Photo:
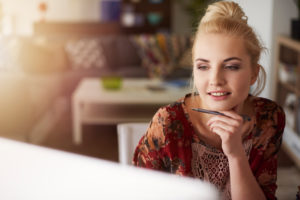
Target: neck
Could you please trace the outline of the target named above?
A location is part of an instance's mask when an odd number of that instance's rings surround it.
[[[206,130],[210,130],[209,129],[206,124],[207,124],[207,123],[212,116],[213,118],[213,115],[205,113],[198,112],[194,113],[196,112],[192,110],[190,111],[195,114],[197,115],[195,116],[197,116],[195,121],[196,121],[198,125],[206,129]],[[190,103],[190,109],[193,108],[202,108],[206,109],[208,107],[203,106],[200,101],[199,96],[194,96],[194,97]]]

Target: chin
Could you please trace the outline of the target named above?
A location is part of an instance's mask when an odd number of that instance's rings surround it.
[[[238,112],[242,106],[244,102],[248,95],[245,98],[241,98],[241,96],[237,97],[235,96],[234,98],[233,96],[227,99],[222,100],[218,100],[212,101],[211,97],[207,97],[209,98],[205,99],[206,100],[208,109],[212,110],[221,111],[228,111],[232,110]]]
[[[232,110],[237,111],[240,104],[241,103],[235,103],[231,102],[233,103],[219,102],[214,102],[210,104],[208,104],[208,106],[210,110],[221,111],[228,111]]]
[[[211,105],[209,109],[211,110],[218,111],[227,111],[232,110],[233,106],[221,106]]]

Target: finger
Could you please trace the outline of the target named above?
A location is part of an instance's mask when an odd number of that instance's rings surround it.
[[[252,118],[250,116],[246,115],[241,115],[236,113],[232,111],[222,111],[222,113],[229,117],[234,118],[232,119],[242,120],[244,122],[252,121]]]
[[[222,113],[226,115],[226,116],[231,118],[237,120],[243,121],[243,117],[235,112],[231,111],[222,111]]]
[[[253,129],[254,125],[254,121],[252,120],[250,121],[248,121],[244,122],[243,126],[242,127],[242,131],[243,133],[247,133]]]
[[[228,140],[231,134],[232,133],[227,132],[227,131],[220,127],[214,127],[213,129],[212,127],[212,132],[220,136],[221,140],[224,141]]]
[[[211,130],[216,127],[221,128],[232,134],[235,133],[240,134],[244,134],[249,132],[253,127],[253,121],[249,123],[245,123],[237,121],[238,120],[230,119],[226,119],[225,121],[219,120],[217,119],[221,119],[218,117],[213,117],[215,118],[211,120],[213,121],[209,121],[207,125],[209,126],[210,130]]]
[[[242,121],[239,121],[235,119],[225,116],[217,115],[219,116],[215,116],[209,119],[207,123],[208,126],[214,122],[219,121],[221,121],[225,123],[229,124],[233,126],[238,126],[240,125]]]
[[[243,126],[238,127],[234,127],[229,125],[222,122],[215,122],[217,123],[213,123],[210,127],[209,126],[210,130],[214,130],[214,128],[220,128],[231,134],[237,134],[242,135],[249,132],[252,128],[252,125],[249,123],[241,125]]]
[[[214,122],[209,125],[209,126],[211,130],[215,128],[221,128],[232,134],[233,133],[237,131],[238,127],[237,125],[237,127],[233,126],[230,124],[226,123],[222,121],[214,121]]]

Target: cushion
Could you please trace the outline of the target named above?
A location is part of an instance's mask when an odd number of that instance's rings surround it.
[[[118,37],[116,41],[117,43],[116,47],[119,56],[117,60],[118,60],[118,66],[135,66],[140,67],[141,65],[141,58],[139,57],[138,50],[134,45],[128,36],[127,36],[121,35],[123,36]]]
[[[66,45],[66,51],[68,55],[68,57],[71,63],[71,67],[75,69],[82,68],[101,68],[106,66],[106,60],[102,46],[100,44],[100,40],[96,38],[80,38],[82,39],[68,41]]]
[[[99,38],[99,42],[104,53],[108,67],[111,69],[117,68],[118,66],[118,55],[116,51],[117,47],[116,46],[117,42],[116,41],[116,36],[103,36]]]
[[[183,56],[187,56],[191,45],[191,40],[190,36],[175,35],[167,34],[157,34],[153,35],[145,34],[140,35],[135,35],[131,37],[131,39],[135,45],[139,50],[138,51],[142,61],[142,65],[148,69],[148,73],[150,77],[163,77],[171,73],[173,69],[177,67],[181,64],[190,64],[184,60],[189,59],[185,57],[183,60]]]
[[[108,65],[111,69],[115,69],[124,67],[125,66],[133,66],[140,67],[141,65],[141,60],[139,56],[136,48],[132,43],[132,41],[127,37],[129,36],[121,35],[114,35],[112,36],[104,36],[99,38],[101,46],[102,46]]]

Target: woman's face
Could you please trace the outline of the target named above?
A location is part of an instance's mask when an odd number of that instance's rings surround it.
[[[250,86],[255,83],[257,76],[257,71],[252,70],[258,68],[251,66],[251,60],[249,55],[246,50],[244,41],[242,38],[230,36],[223,34],[201,34],[197,39],[194,48],[194,58],[193,63],[194,83],[199,93],[200,101],[200,106],[207,109],[220,111],[233,110],[240,113],[243,107],[243,103],[249,94]]]

